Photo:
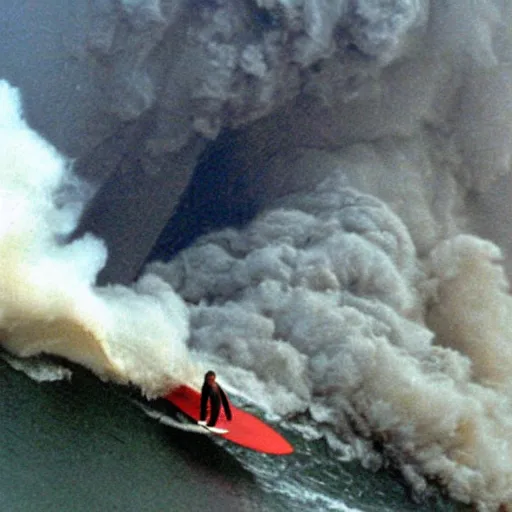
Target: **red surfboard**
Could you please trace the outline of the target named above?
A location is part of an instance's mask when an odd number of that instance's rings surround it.
[[[264,453],[278,455],[284,455],[293,453],[294,449],[288,441],[268,425],[255,416],[233,406],[230,401],[230,406],[232,414],[232,420],[228,421],[222,408],[215,427],[227,429],[227,433],[218,435],[230,441],[250,449]],[[172,391],[164,397],[183,413],[196,422],[200,419],[200,393],[186,385],[182,385]]]

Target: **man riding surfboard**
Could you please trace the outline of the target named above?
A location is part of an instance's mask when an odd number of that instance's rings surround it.
[[[215,372],[210,370],[205,374],[204,381],[201,392],[200,411],[200,419],[197,423],[211,427],[215,425],[219,416],[221,404],[222,403],[227,420],[231,422],[232,416],[230,406],[226,395],[220,386],[216,381],[216,376]],[[208,399],[210,402],[210,414],[208,422],[206,424],[207,413],[207,409]]]

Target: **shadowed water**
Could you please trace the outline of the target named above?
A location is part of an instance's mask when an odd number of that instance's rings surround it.
[[[381,470],[376,474],[363,470],[358,462],[339,464],[322,441],[306,442],[291,431],[283,431],[296,444],[297,452],[289,457],[271,457],[248,451],[230,444],[166,427],[144,415],[128,388],[103,383],[87,372],[76,367],[70,380],[38,383],[0,360],[1,419],[0,424],[0,509],[13,512],[72,510],[77,512],[95,510],[120,510],[136,512],[209,510],[215,512],[234,510],[245,512],[283,512],[317,508],[321,510],[349,510],[353,508],[368,512],[387,511],[459,511],[436,494],[422,504],[414,503],[399,478]]]

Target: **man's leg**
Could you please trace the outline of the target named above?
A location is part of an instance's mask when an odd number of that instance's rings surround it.
[[[220,411],[220,400],[211,400],[211,406],[210,417],[207,425],[210,426],[215,426],[216,423],[218,419]]]

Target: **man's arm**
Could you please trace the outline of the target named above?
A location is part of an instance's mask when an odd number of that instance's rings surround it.
[[[206,420],[207,412],[207,404],[209,396],[208,389],[207,385],[203,385],[201,394],[200,409],[200,421],[204,421]]]
[[[220,386],[218,386],[221,399],[224,410],[228,421],[231,421],[232,417],[230,406],[226,395]]]

